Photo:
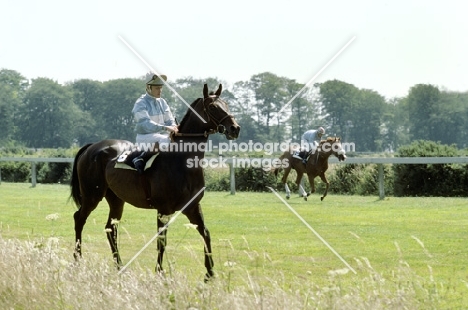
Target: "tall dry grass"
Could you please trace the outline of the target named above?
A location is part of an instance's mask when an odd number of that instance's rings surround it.
[[[373,269],[371,263],[365,258],[356,259],[358,275],[354,275],[346,269],[330,271],[328,283],[320,285],[314,283],[314,275],[305,275],[290,282],[285,282],[282,274],[279,270],[276,277],[266,277],[249,271],[244,267],[228,263],[223,266],[215,279],[205,284],[202,279],[196,280],[199,275],[198,268],[196,276],[188,272],[183,274],[173,269],[170,274],[163,276],[134,265],[123,273],[119,275],[111,262],[89,253],[77,264],[71,257],[70,249],[62,247],[58,238],[36,241],[5,240],[0,235],[0,309],[250,309],[429,309],[438,308],[440,300],[439,286],[430,275],[426,278],[417,277],[403,260],[391,274],[383,275]],[[237,277],[241,280],[234,285],[233,277]]]

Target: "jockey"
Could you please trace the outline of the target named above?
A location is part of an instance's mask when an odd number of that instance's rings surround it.
[[[167,76],[149,72],[146,76],[145,80],[146,84],[146,93],[140,96],[135,103],[132,112],[136,124],[135,128],[137,145],[145,144],[145,150],[149,145],[153,144],[152,149],[156,150],[156,145],[167,144],[171,143],[169,135],[171,132],[176,133],[179,131],[174,117],[168,104],[161,96],[162,87],[167,79]],[[135,167],[139,173],[143,172],[145,162],[144,159],[145,151],[133,160]]]
[[[315,154],[316,151],[322,136],[325,134],[325,129],[322,127],[320,127],[316,130],[309,130],[305,132],[302,136],[301,141],[301,149],[304,148],[304,151],[298,152],[300,151],[296,151],[293,153],[293,157],[299,159],[303,160],[304,163],[306,163],[308,154]]]

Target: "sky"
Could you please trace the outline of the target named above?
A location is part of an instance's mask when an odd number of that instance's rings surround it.
[[[417,84],[431,84],[447,91],[468,92],[468,17],[468,1],[418,1],[404,0],[382,1],[347,0],[327,1],[299,0],[279,1],[275,0],[261,1],[250,0],[224,1],[201,0],[169,1],[102,1],[96,0],[66,1],[0,0],[0,69],[15,70],[29,79],[44,77],[63,83],[84,79],[104,81],[122,78],[139,78],[152,68],[172,80],[186,77],[201,78],[213,77],[229,84],[240,81],[248,81],[253,75],[268,72],[309,85],[335,79],[352,84],[359,88],[374,90],[388,99],[406,96],[410,88]]]

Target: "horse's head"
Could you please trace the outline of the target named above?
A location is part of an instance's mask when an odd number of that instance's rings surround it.
[[[332,154],[337,157],[339,161],[343,161],[346,160],[345,150],[342,147],[342,145],[339,137],[328,137],[327,140],[323,140],[320,144],[321,150],[327,153],[328,152]]]
[[[204,99],[203,97],[203,116],[206,117],[205,120],[209,129],[225,135],[228,140],[232,140],[237,139],[240,131],[240,127],[236,121],[233,115],[229,113],[229,108],[226,102],[220,98],[222,90],[222,85],[220,84],[216,92],[209,92],[208,88],[206,83],[203,90]]]

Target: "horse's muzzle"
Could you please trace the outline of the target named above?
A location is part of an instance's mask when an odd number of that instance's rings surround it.
[[[232,125],[227,128],[225,128],[224,133],[227,139],[229,140],[233,140],[238,138],[240,131],[240,126],[238,125]]]
[[[339,156],[338,154],[338,159],[341,163],[341,161],[345,161],[347,157],[345,156],[347,155],[341,154]]]

